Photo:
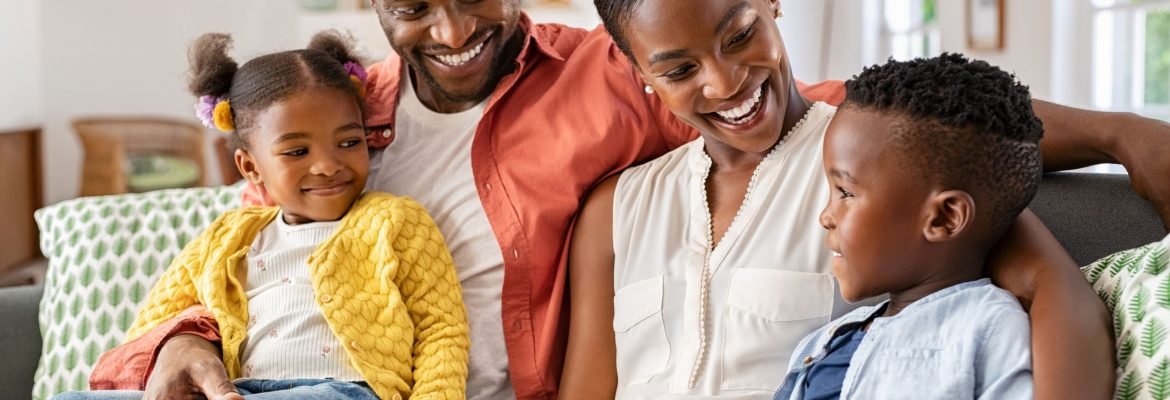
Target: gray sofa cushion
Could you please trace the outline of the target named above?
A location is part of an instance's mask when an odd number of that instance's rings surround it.
[[[39,286],[26,286],[0,289],[0,344],[4,352],[3,360],[0,364],[0,399],[26,399],[30,397],[33,385],[33,378],[40,355],[41,339],[38,322],[38,306],[43,288]]]
[[[1127,176],[1115,174],[1063,173],[1046,174],[1037,195],[1030,207],[1064,246],[1079,266],[1087,265],[1100,258],[1121,250],[1138,247],[1161,240],[1167,234],[1154,208],[1132,190]]]

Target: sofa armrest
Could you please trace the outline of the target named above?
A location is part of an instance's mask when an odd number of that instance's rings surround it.
[[[39,304],[43,290],[43,286],[22,286],[20,287],[0,288],[0,347],[5,355],[3,362],[0,362],[0,398],[7,399],[30,398],[32,391],[34,374],[37,369],[42,343],[38,320]]]

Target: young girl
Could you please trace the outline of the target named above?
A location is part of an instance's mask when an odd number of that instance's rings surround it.
[[[317,34],[307,49],[261,56],[239,67],[227,54],[232,39],[224,34],[205,34],[191,48],[191,91],[200,98],[197,110],[205,124],[232,133],[238,147],[235,161],[244,178],[265,189],[279,207],[242,209],[226,213],[183,250],[153,289],[128,335],[132,339],[171,319],[192,305],[203,304],[218,322],[222,340],[222,359],[228,375],[242,395],[280,391],[279,398],[463,399],[469,346],[467,323],[456,273],[441,234],[424,209],[412,200],[383,193],[362,193],[369,170],[362,111],[364,69],[352,58],[346,42],[334,33]],[[87,393],[83,398],[102,398],[99,393]]]

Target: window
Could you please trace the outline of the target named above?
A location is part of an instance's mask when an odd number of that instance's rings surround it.
[[[887,38],[888,54],[899,60],[906,60],[919,57],[933,56],[940,53],[940,33],[937,24],[937,0],[884,0],[884,7],[885,33]]]
[[[1089,0],[1093,9],[1093,82],[1092,99],[1095,107],[1108,110],[1129,111],[1164,120],[1170,120],[1170,0]]]

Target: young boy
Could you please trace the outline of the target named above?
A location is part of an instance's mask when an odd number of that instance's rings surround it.
[[[868,68],[846,84],[847,96],[827,131],[823,148],[825,169],[833,195],[820,220],[828,232],[826,243],[833,252],[832,266],[845,300],[853,302],[888,293],[889,300],[877,306],[859,308],[805,337],[796,349],[776,400],[846,398],[895,399],[1032,398],[1029,321],[1026,314],[1011,294],[992,285],[982,272],[987,251],[1010,227],[1035,194],[1042,173],[1039,145],[1043,127],[1032,111],[1028,89],[1005,72],[982,61],[969,61],[959,54],[945,54],[937,58],[895,62]]]

